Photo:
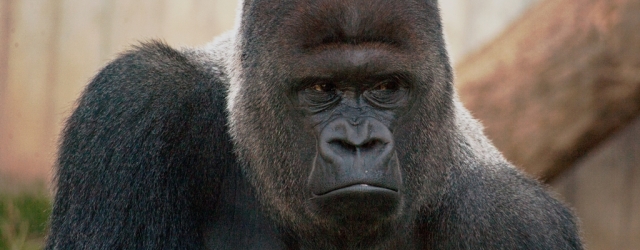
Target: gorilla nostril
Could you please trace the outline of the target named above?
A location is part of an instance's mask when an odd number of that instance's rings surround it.
[[[355,144],[343,139],[334,139],[327,142],[332,148],[337,149],[343,152],[356,153],[358,149],[365,151],[373,150],[379,148],[383,148],[386,143],[381,140],[377,139],[372,139],[365,142],[359,145]]]
[[[381,148],[387,143],[385,143],[382,141],[377,139],[374,139],[367,141],[358,147],[364,150],[371,150],[379,148]]]
[[[339,139],[335,139],[328,142],[334,149],[339,149],[342,151],[344,151],[352,153],[356,153],[357,150],[357,146],[345,140]]]

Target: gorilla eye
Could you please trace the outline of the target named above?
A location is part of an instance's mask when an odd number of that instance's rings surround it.
[[[392,79],[386,79],[378,83],[371,88],[364,92],[364,96],[367,101],[371,104],[377,107],[384,108],[392,108],[404,105],[407,100],[407,90],[400,80],[394,78]]]
[[[373,87],[371,90],[376,91],[396,91],[400,88],[400,84],[395,80],[384,80]]]
[[[310,87],[310,89],[311,89],[318,92],[331,92],[335,91],[335,86],[334,84],[326,83],[319,83]]]
[[[316,113],[327,109],[331,107],[340,100],[338,92],[339,92],[336,85],[330,82],[323,81],[319,81],[310,85],[300,92],[299,93],[299,100],[313,112]]]

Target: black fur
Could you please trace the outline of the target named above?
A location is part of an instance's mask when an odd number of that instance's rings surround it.
[[[123,54],[104,68],[87,87],[63,132],[57,165],[57,189],[46,249],[582,249],[575,217],[542,186],[510,166],[484,137],[479,127],[454,97],[451,70],[444,47],[436,1],[351,1],[326,0],[314,1],[245,1],[239,37],[219,40],[213,49],[177,51],[160,42],[145,43]],[[410,105],[389,116],[401,170],[403,181],[399,189],[402,199],[395,215],[372,222],[349,221],[345,224],[335,223],[307,209],[306,184],[310,170],[307,165],[316,153],[316,137],[309,135],[308,118],[289,102],[287,94],[297,73],[305,75],[305,62],[295,61],[315,49],[345,48],[349,53],[354,46],[363,46],[375,50],[388,50],[403,70],[409,71],[411,85]],[[344,57],[329,55],[309,65],[332,69]],[[359,206],[365,209],[375,205],[375,201]]]

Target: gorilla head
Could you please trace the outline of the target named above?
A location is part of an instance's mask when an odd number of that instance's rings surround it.
[[[372,236],[378,237],[415,218],[418,211],[432,207],[446,188],[447,164],[454,161],[450,146],[454,144],[451,131],[454,127],[452,77],[442,38],[437,3],[433,1],[340,0],[302,1],[257,1],[246,1],[243,7],[241,28],[235,42],[241,52],[235,55],[229,98],[231,130],[240,158],[246,160],[246,169],[263,202],[273,214],[303,232],[322,231],[348,238]],[[263,10],[279,10],[277,15]]]

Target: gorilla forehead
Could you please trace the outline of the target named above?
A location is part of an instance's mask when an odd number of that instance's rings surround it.
[[[283,94],[298,78],[311,76],[332,77],[343,73],[354,77],[358,74],[370,76],[392,73],[399,73],[415,78],[419,88],[432,88],[434,83],[443,87],[451,82],[452,75],[442,37],[440,18],[436,1],[402,0],[305,0],[271,1],[255,0],[244,1],[237,45],[242,52],[238,60],[239,70],[247,76],[251,76],[254,80],[261,79],[262,84],[252,84],[243,88],[269,88],[279,88]]]
[[[352,44],[369,43],[373,42],[387,44],[414,51],[419,47],[424,48],[425,43],[439,44],[440,18],[436,1],[384,0],[300,0],[278,1],[257,0],[253,1],[245,1],[242,12],[241,35],[245,38],[242,45],[255,49],[267,46],[271,48],[277,48],[282,51],[295,52],[329,44],[341,43]]]
[[[411,66],[414,62],[411,55],[407,53],[392,52],[395,50],[390,46],[382,44],[367,44],[354,46],[350,45],[340,45],[328,46],[318,50],[293,56],[286,60],[284,68],[289,69],[295,68],[297,70],[288,72],[291,78],[296,79],[307,77],[328,78],[349,78],[353,80],[361,80],[375,76],[395,74],[410,75],[411,70]]]

